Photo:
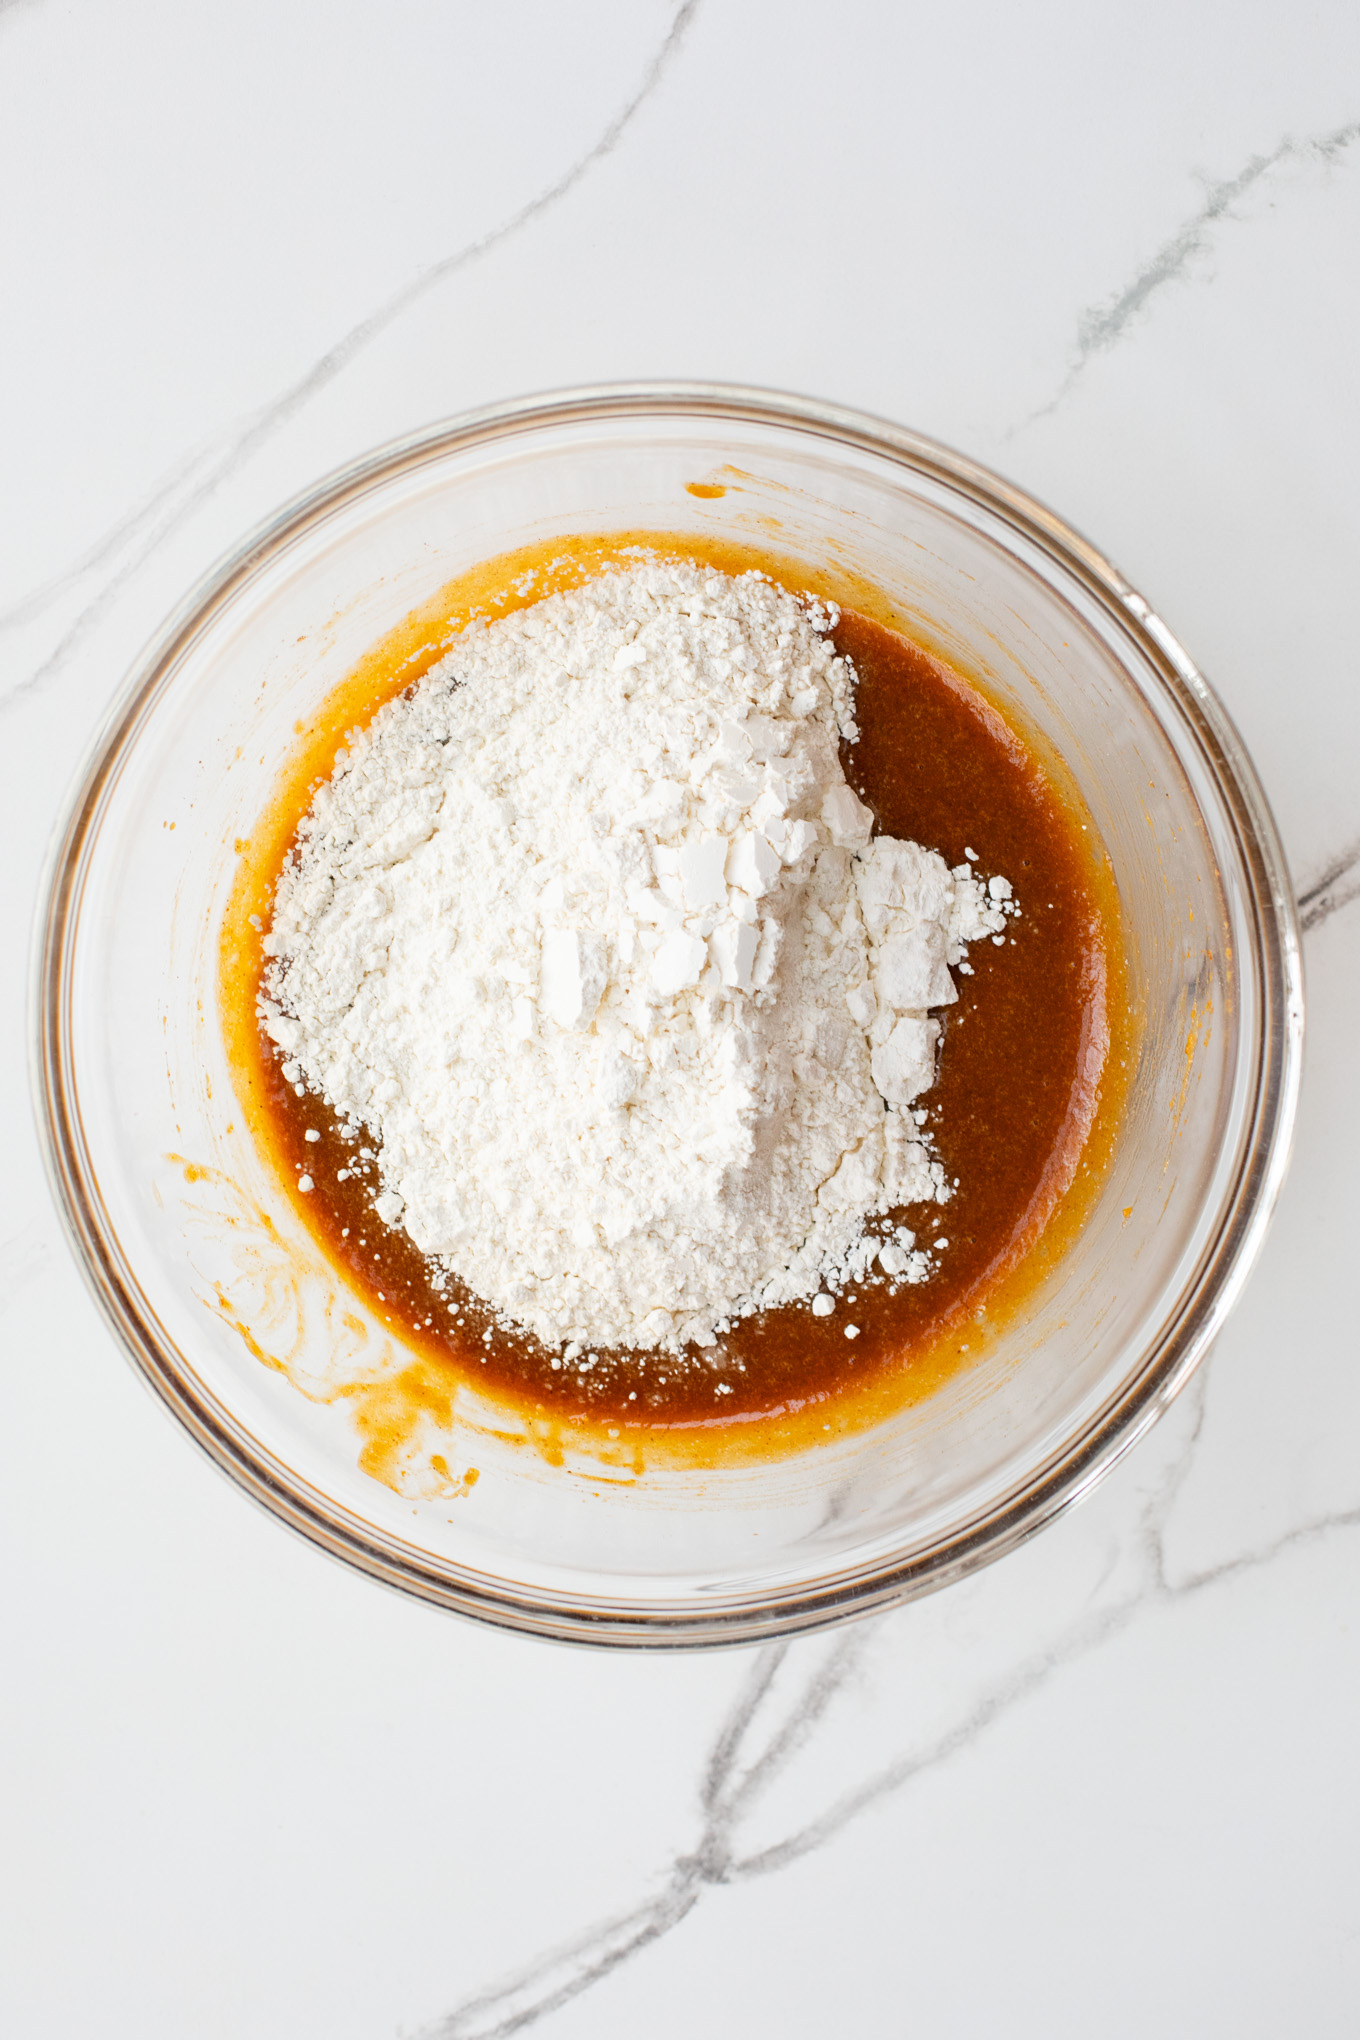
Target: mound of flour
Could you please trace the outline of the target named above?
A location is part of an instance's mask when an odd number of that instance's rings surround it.
[[[1003,929],[1010,891],[911,843],[879,838],[839,765],[839,740],[855,738],[852,669],[827,640],[836,616],[760,577],[648,561],[460,635],[448,656],[341,751],[277,886],[261,1014],[293,1077],[319,1093],[378,1150],[378,1212],[501,1313],[553,1347],[710,1345],[735,1317],[862,1274],[876,1253],[890,1273],[909,1270],[910,1232],[885,1248],[865,1225],[893,1208],[949,1196],[910,1105],[934,1080],[939,1008],[957,997],[950,973],[968,941]]]

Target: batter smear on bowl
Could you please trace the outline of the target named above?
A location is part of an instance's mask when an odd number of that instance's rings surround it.
[[[306,1215],[390,1320],[511,1394],[605,1417],[680,1424],[768,1413],[911,1360],[1029,1246],[1078,1166],[1107,1049],[1102,926],[1060,805],[995,712],[902,638],[760,574],[652,555],[459,633],[444,656],[348,738],[302,820],[274,891],[258,977],[261,1089]]]

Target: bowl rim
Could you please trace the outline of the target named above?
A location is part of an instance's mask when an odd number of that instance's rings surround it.
[[[458,414],[386,443],[327,475],[263,520],[197,582],[132,666],[88,751],[49,850],[34,928],[30,976],[30,1065],[37,1129],[49,1183],[77,1264],[108,1325],[146,1384],[219,1469],[266,1511],[314,1545],[393,1589],[498,1627],[578,1643],[681,1649],[753,1642],[827,1626],[931,1592],[1017,1547],[1089,1492],[1141,1438],[1184,1386],[1232,1307],[1258,1254],[1287,1168],[1301,1077],[1303,990],[1300,932],[1287,861],[1261,782],[1231,718],[1176,637],[1112,562],[1048,507],[979,463],[913,430],[849,408],[759,388],[703,382],[635,381],[551,391]],[[1160,1335],[1062,1453],[1015,1482],[997,1505],[926,1551],[849,1565],[815,1585],[739,1597],[659,1597],[643,1605],[527,1588],[429,1559],[305,1486],[197,1386],[173,1342],[146,1306],[102,1202],[84,1136],[70,1042],[71,965],[82,892],[98,827],[122,762],[184,653],[251,579],[296,539],[376,484],[453,452],[557,425],[631,417],[737,422],[790,428],[887,459],[974,501],[1076,577],[1149,662],[1218,790],[1235,836],[1261,977],[1262,1023],[1250,1118],[1236,1179],[1224,1199],[1216,1232]]]

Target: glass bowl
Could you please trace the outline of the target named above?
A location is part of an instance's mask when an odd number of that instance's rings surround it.
[[[77,1256],[106,1317],[148,1382],[215,1462],[282,1522],[377,1579],[464,1614],[553,1638],[658,1647],[751,1640],[826,1624],[936,1588],[1013,1547],[1086,1491],[1153,1422],[1186,1380],[1242,1286],[1284,1172],[1299,1076],[1302,1012],[1297,930],[1286,863],[1254,770],[1225,712],[1176,640],[1110,563],[1048,511],[982,468],[906,430],[819,404],[728,387],[645,385],[582,390],[482,411],[385,448],[319,485],[256,532],[192,595],[132,675],[85,771],[55,848],[34,966],[35,1079],[49,1171]],[[368,648],[452,577],[491,556],[559,534],[623,529],[735,537],[868,578],[916,629],[1057,756],[1102,834],[1119,888],[1140,1032],[1137,1068],[1109,1171],[1083,1225],[991,1349],[932,1396],[867,1429],[778,1461],[689,1472],[544,1455],[531,1436],[468,1399],[416,1439],[391,1486],[362,1471],[357,1413],[365,1391],[403,1363],[389,1329],[342,1288],[247,1133],[234,1094],[216,1003],[217,940],[239,848],[263,810],[296,730]]]

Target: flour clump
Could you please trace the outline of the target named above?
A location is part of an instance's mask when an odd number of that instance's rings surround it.
[[[899,1206],[946,1201],[951,1191],[912,1105],[934,1082],[940,1022],[969,940],[1000,937],[1015,906],[1007,882],[881,835],[842,772],[840,744],[855,740],[854,671],[830,641],[836,612],[760,576],[648,559],[459,634],[444,660],[352,737],[301,826],[266,931],[262,1021],[299,1081],[322,1096],[377,1156],[376,1212],[510,1321],[554,1348],[711,1346],[737,1317],[863,1279],[874,1264],[893,1280],[921,1280],[929,1266],[908,1228],[882,1224]]]

